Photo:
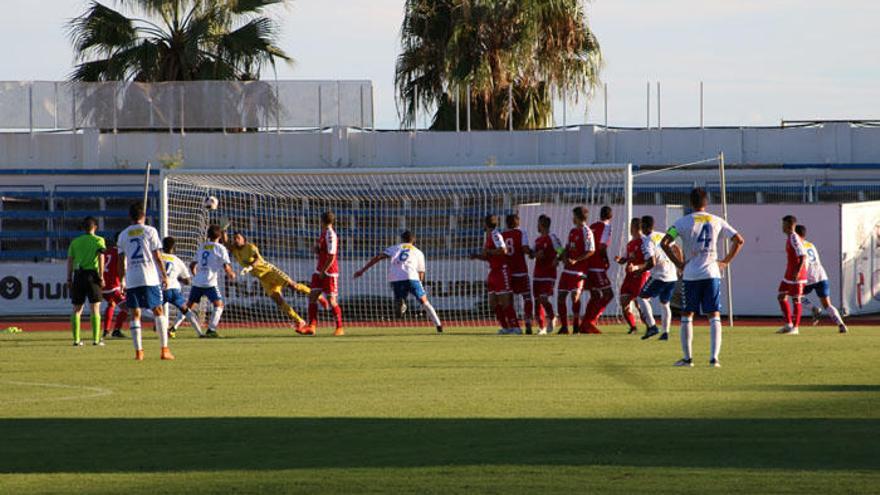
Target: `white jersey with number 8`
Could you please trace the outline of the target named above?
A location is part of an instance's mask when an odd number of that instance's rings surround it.
[[[680,237],[682,241],[682,246],[685,259],[685,267],[683,273],[683,280],[689,281],[721,278],[721,273],[717,263],[717,242],[720,236],[733,237],[738,232],[723,219],[707,212],[695,212],[678,219],[667,232],[672,238]]]
[[[148,286],[159,286],[161,283],[153,252],[162,248],[158,232],[151,226],[139,224],[134,224],[122,231],[117,240],[117,247],[125,257],[126,264],[125,283],[127,288],[132,288]]]

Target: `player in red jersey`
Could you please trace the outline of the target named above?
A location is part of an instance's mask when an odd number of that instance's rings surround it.
[[[102,289],[102,295],[107,304],[104,314],[103,321],[103,337],[106,338],[110,335],[115,338],[126,338],[121,329],[123,324],[128,318],[128,312],[125,304],[121,304],[125,299],[124,292],[118,270],[119,253],[118,248],[114,245],[105,251],[104,256],[105,261],[104,270],[104,286]],[[119,305],[119,311],[114,321],[113,316],[117,305]],[[113,325],[112,335],[110,329],[111,321]],[[118,235],[112,238],[114,239],[118,238]]]
[[[568,334],[568,310],[566,304],[567,299],[571,294],[574,333],[577,333],[579,327],[580,299],[588,267],[587,263],[589,258],[596,252],[594,239],[591,229],[587,226],[588,208],[579,206],[573,209],[573,222],[574,226],[569,233],[568,242],[562,257],[564,261],[563,271],[559,282],[557,302],[557,313],[561,322],[560,334]]]
[[[782,230],[787,236],[785,249],[787,261],[785,273],[779,287],[778,301],[786,324],[776,332],[788,335],[797,335],[799,331],[799,325],[802,313],[802,306],[801,299],[807,279],[806,251],[800,237],[796,234],[797,220],[793,215],[788,215],[782,218]],[[789,304],[788,297],[792,299],[793,311]]]
[[[535,315],[540,329],[538,335],[547,335],[549,325],[552,332],[552,322],[554,318],[554,311],[551,299],[554,293],[557,277],[558,256],[562,251],[562,243],[556,235],[550,232],[551,220],[547,215],[540,215],[538,219],[538,231],[540,235],[536,240],[531,256],[535,260],[533,275],[533,291],[538,300],[537,310]]]
[[[610,280],[607,274],[610,264],[608,253],[608,247],[611,243],[612,231],[611,222],[613,215],[611,207],[606,205],[600,209],[600,220],[590,225],[595,240],[597,254],[587,260],[588,268],[586,283],[586,287],[590,292],[590,297],[580,329],[581,333],[597,334],[601,333],[598,327],[598,322],[608,305],[613,299],[613,293]]]
[[[648,259],[653,259],[654,253],[650,238],[641,233],[641,218],[632,218],[630,225],[630,234],[632,238],[627,244],[625,257],[615,256],[615,261],[625,266],[625,277],[620,289],[620,304],[623,316],[629,327],[628,334],[635,334],[637,330],[635,317],[632,311],[631,304],[638,296],[651,273],[644,268]]]
[[[327,298],[331,310],[334,314],[336,322],[336,329],[333,336],[341,336],[345,334],[342,325],[342,312],[338,302],[338,280],[339,276],[338,261],[339,243],[337,235],[334,229],[335,215],[332,211],[326,211],[321,215],[322,231],[313,249],[318,258],[316,269],[312,277],[308,308],[308,326],[295,331],[303,335],[315,335],[318,321],[317,317],[319,298],[322,294]]]
[[[510,214],[505,217],[506,230],[501,233],[508,250],[508,264],[511,276],[511,288],[514,296],[521,296],[523,300],[525,328],[525,334],[532,334],[532,316],[534,312],[534,307],[529,278],[526,256],[532,254],[527,233],[520,228],[520,219],[518,214]]]
[[[487,215],[484,220],[484,225],[486,233],[482,252],[471,255],[471,259],[479,259],[487,261],[489,265],[489,271],[487,279],[487,288],[489,299],[489,305],[493,308],[500,327],[499,334],[505,335],[522,333],[513,303],[512,295],[511,280],[508,264],[508,250],[502,235],[498,228],[498,218],[494,215]]]

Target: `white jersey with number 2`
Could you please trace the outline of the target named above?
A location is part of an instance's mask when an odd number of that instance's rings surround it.
[[[678,219],[668,231],[667,234],[674,238],[680,237],[682,241],[682,246],[685,259],[685,267],[683,273],[683,280],[689,281],[721,278],[721,273],[717,263],[717,241],[721,235],[728,237],[735,236],[738,232],[723,219],[708,212],[695,212]]]
[[[419,272],[425,272],[425,259],[423,253],[412,244],[403,243],[387,248],[384,253],[389,257],[388,276],[388,282],[394,282],[410,280],[420,280]]]
[[[160,286],[161,283],[153,252],[162,248],[157,230],[151,226],[140,224],[134,224],[122,231],[117,240],[117,247],[124,254],[126,263],[125,282],[127,288],[132,288],[148,286]]]

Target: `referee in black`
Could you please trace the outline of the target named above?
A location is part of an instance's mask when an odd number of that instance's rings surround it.
[[[83,346],[80,336],[80,327],[81,317],[85,301],[89,301],[91,308],[90,320],[93,334],[93,345],[100,346],[104,345],[101,335],[101,326],[100,305],[102,297],[103,277],[105,262],[104,253],[106,249],[106,244],[103,238],[95,234],[98,224],[94,217],[89,216],[84,219],[82,226],[84,233],[73,240],[68,248],[67,269],[67,281],[70,288],[71,299],[73,304],[73,313],[71,317],[71,329],[73,334],[74,346]]]

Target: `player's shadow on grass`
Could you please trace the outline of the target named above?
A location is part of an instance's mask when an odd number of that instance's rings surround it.
[[[86,419],[0,419],[0,473],[22,473],[223,470],[267,470],[299,468],[366,468],[486,465],[585,465],[822,470],[880,470],[880,420],[872,419],[618,419],[389,419],[244,417],[240,418]]]

